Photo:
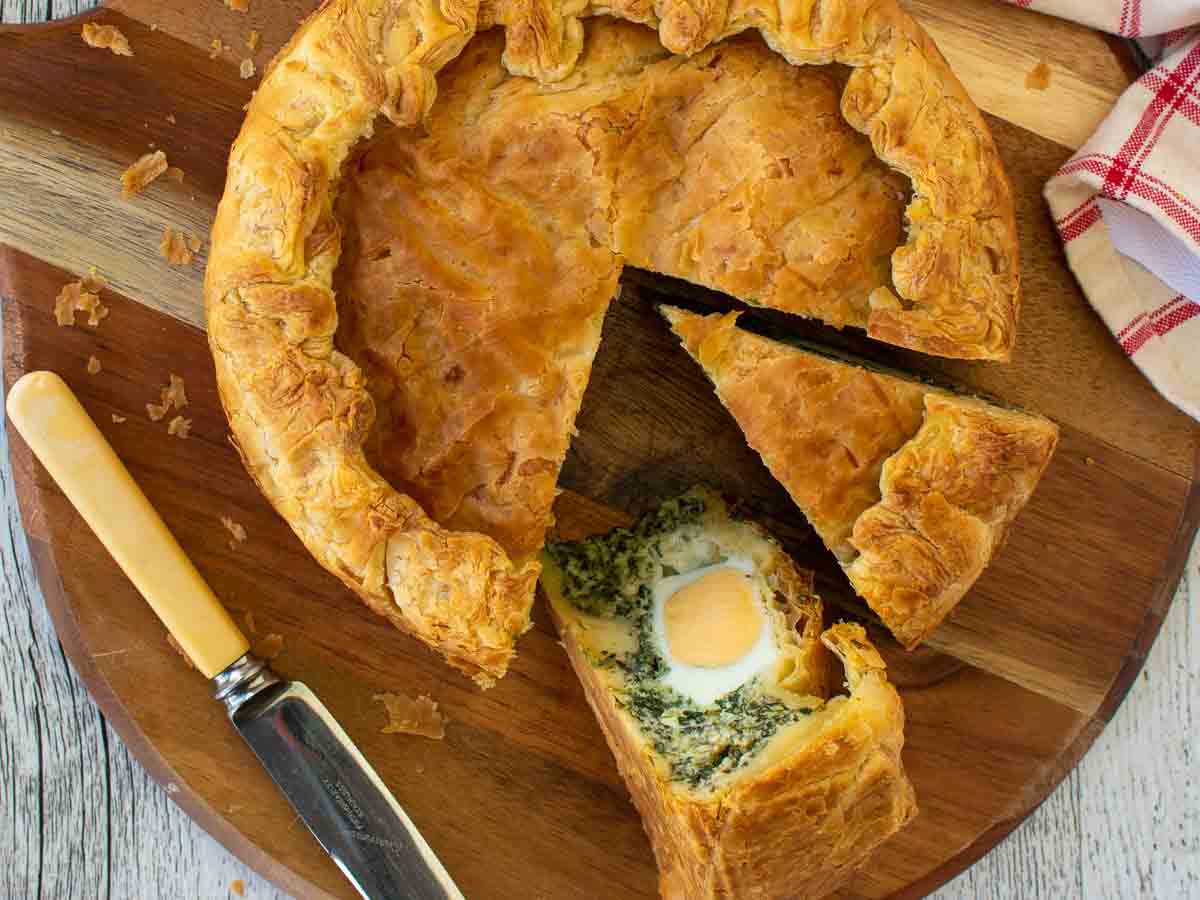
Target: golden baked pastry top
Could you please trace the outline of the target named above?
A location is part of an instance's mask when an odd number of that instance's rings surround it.
[[[572,0],[418,3],[408,0],[327,0],[298,30],[265,73],[230,155],[226,186],[214,225],[205,289],[209,331],[221,397],[248,471],[317,559],[380,612],[485,684],[505,672],[516,636],[526,627],[537,562],[509,556],[491,536],[438,525],[411,495],[396,490],[369,464],[363,450],[376,414],[361,368],[333,345],[339,319],[332,285],[342,246],[333,200],[346,160],[381,112],[401,127],[423,121],[437,95],[437,75],[479,31],[502,25],[506,33],[503,63],[509,73],[559,83],[574,71],[585,41],[581,18],[602,13],[656,27],[663,48],[686,56],[747,29],[757,29],[769,46],[794,65],[840,63],[852,67],[840,100],[844,120],[869,137],[877,157],[910,179],[913,197],[906,210],[907,240],[891,257],[891,284],[872,289],[865,312],[868,335],[928,352],[970,358],[1007,359],[1015,339],[1018,298],[1017,249],[1011,195],[986,124],[927,36],[894,0],[809,0],[783,7],[757,0],[745,4],[623,3],[597,8]],[[686,277],[736,279],[717,264],[724,248],[665,247],[673,254],[701,257]],[[635,208],[617,245],[635,253],[648,222]],[[648,265],[667,267],[656,246],[641,246]],[[544,205],[558,199],[547,178]],[[657,188],[640,202],[658,200]]]

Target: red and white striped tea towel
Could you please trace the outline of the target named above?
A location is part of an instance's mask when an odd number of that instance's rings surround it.
[[[1163,395],[1193,417],[1200,420],[1200,0],[1008,0],[1016,5],[1071,19],[1127,37],[1154,37],[1155,66],[1126,90],[1099,129],[1047,184],[1044,192],[1065,247],[1067,259],[1088,298],[1126,352]]]

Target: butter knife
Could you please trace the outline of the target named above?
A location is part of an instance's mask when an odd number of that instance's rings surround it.
[[[26,373],[10,390],[5,407],[12,424],[196,666],[213,684],[216,698],[223,703],[232,722],[315,837],[362,896],[371,900],[460,900],[463,896],[405,812],[329,711],[303,683],[282,680],[250,652],[247,641],[65,382],[56,374],[47,371]]]

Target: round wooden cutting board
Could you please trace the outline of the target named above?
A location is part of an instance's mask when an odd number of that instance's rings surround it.
[[[205,576],[259,646],[276,649],[275,668],[312,686],[371,760],[471,899],[655,897],[656,876],[648,844],[597,726],[542,609],[510,675],[484,693],[372,614],[312,560],[251,484],[228,440],[201,323],[202,252],[190,267],[168,268],[156,251],[164,225],[205,236],[223,180],[224,159],[253,82],[238,79],[239,59],[252,56],[260,70],[312,2],[256,2],[246,17],[217,4],[128,0],[96,17],[124,29],[137,54],[127,59],[85,47],[72,26],[0,30],[0,264],[6,386],[29,369],[54,368],[73,386]],[[1140,668],[1170,601],[1200,516],[1196,426],[1152,391],[1091,311],[1066,268],[1039,191],[1129,78],[1108,42],[1088,31],[994,3],[927,0],[912,4],[989,116],[1018,197],[1026,299],[1017,354],[1009,366],[932,361],[793,321],[794,330],[900,367],[935,373],[1051,416],[1063,426],[1060,449],[1002,552],[949,621],[918,651],[908,655],[872,626],[909,718],[904,756],[922,812],[838,895],[846,898],[919,897],[963,869],[1015,827],[1065,775],[1101,731]],[[238,855],[298,897],[354,897],[210,698],[209,686],[168,644],[162,627],[14,434],[12,456],[24,522],[47,601],[65,649],[114,727],[174,800]],[[560,533],[573,537],[609,527],[698,481],[713,483],[763,519],[801,563],[814,568],[832,617],[858,615],[838,567],[744,441],[705,380],[652,311],[659,293],[701,308],[727,305],[715,295],[634,273],[610,313],[557,506]],[[99,327],[56,327],[53,297],[91,265],[110,278],[109,315]],[[431,694],[450,717],[444,742],[381,733],[388,720],[376,694]],[[160,146],[185,173],[183,184],[161,180],[131,203],[119,200],[116,176],[150,145]],[[145,414],[172,372],[186,379],[192,432],[181,440]],[[1052,75],[1044,93],[1024,86],[1025,74],[1043,61]],[[265,46],[253,54],[245,45],[250,28],[261,31]],[[223,519],[245,527],[245,541],[235,539]]]

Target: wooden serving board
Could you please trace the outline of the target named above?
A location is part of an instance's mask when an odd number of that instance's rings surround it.
[[[33,368],[57,369],[71,383],[198,565],[240,620],[251,614],[258,634],[282,636],[277,670],[313,686],[380,771],[471,899],[653,897],[656,879],[649,848],[604,742],[541,609],[510,676],[484,694],[370,613],[314,563],[253,487],[229,444],[203,333],[200,294],[203,253],[191,267],[168,268],[156,252],[164,224],[205,235],[223,182],[224,159],[254,81],[238,78],[239,59],[252,55],[260,71],[312,0],[254,0],[248,16],[212,2],[122,0],[93,18],[121,26],[135,47],[132,60],[84,47],[78,24],[0,31],[0,267],[6,384]],[[1078,760],[1119,704],[1154,639],[1200,517],[1195,424],[1153,393],[1090,310],[1067,270],[1039,193],[1042,183],[1088,133],[1130,77],[1111,44],[1092,32],[986,0],[920,0],[912,4],[990,118],[1017,193],[1026,291],[1018,352],[1011,366],[935,362],[793,321],[792,327],[893,364],[940,374],[1048,414],[1063,426],[1062,447],[999,558],[927,647],[908,655],[874,628],[909,715],[905,757],[922,813],[842,893],[842,897],[919,897],[970,864],[1018,824]],[[351,892],[226,722],[203,680],[167,645],[164,630],[16,438],[13,455],[24,523],[62,644],[109,719],[170,796],[239,856],[299,897],[349,897]],[[818,575],[833,616],[857,611],[832,560],[745,443],[698,371],[650,310],[651,294],[665,285],[635,274],[612,312],[562,481],[561,531],[573,536],[614,524],[699,480],[744,499]],[[380,733],[387,717],[373,695],[389,691],[432,694],[451,719],[444,742]],[[56,328],[53,297],[91,264],[111,280],[110,315],[99,328]],[[118,199],[117,174],[153,144],[187,173],[182,185],[161,180],[131,203]],[[192,434],[178,440],[144,413],[171,371],[186,378]],[[1043,93],[1025,88],[1025,74],[1044,61],[1052,78]],[[247,529],[246,542],[235,544],[220,522],[227,515]],[[667,285],[698,305],[719,303],[706,293]],[[244,49],[251,27],[264,35],[260,52]],[[104,368],[92,377],[84,368],[93,354]],[[209,59],[213,37],[227,48]]]

